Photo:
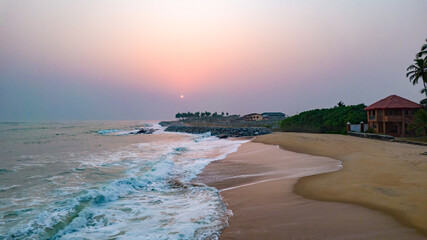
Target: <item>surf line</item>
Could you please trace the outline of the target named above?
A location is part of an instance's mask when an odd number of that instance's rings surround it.
[[[285,177],[276,178],[270,179],[262,180],[246,184],[236,186],[222,189],[222,190],[219,191],[222,192],[235,189],[244,187],[254,185],[261,183],[272,181],[280,180],[295,177],[293,176],[287,176]]]
[[[231,190],[244,187],[258,184],[271,181],[275,181],[285,179],[292,178],[296,178],[314,175],[325,173],[333,172],[339,170],[343,168],[342,164],[340,164],[339,166],[338,164],[338,169],[335,169],[327,171],[322,171],[314,172],[310,174],[306,175],[295,174],[283,177],[268,179],[258,181],[250,183],[240,185],[222,189],[220,192],[228,191]]]

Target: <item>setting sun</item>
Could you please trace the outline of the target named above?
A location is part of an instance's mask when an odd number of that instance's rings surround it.
[[[184,97],[184,95],[181,94],[180,97],[182,100]]]

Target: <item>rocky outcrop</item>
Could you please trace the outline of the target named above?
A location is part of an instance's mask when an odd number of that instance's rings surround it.
[[[145,134],[151,134],[156,131],[154,130],[156,129],[146,129],[142,128],[140,129],[136,132],[128,134],[130,135]]]
[[[163,127],[167,127],[173,125],[183,125],[181,122],[177,121],[163,121],[159,122],[159,126],[160,125]]]
[[[205,187],[207,186],[201,183],[184,183],[182,182],[178,179],[174,178],[174,179],[169,180],[168,183],[171,188],[177,189],[181,188],[184,189],[188,189],[190,187]]]
[[[204,127],[184,126],[172,125],[167,127],[165,131],[174,132],[182,132],[196,134],[200,134],[208,132],[211,132],[211,135],[218,136],[222,138],[232,137],[249,136],[254,136],[267,134],[272,133],[270,129],[262,127]]]

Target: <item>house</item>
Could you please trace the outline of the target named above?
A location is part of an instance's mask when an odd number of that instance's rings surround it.
[[[262,115],[263,119],[274,120],[281,120],[286,118],[286,115],[284,113],[280,112],[266,112],[262,113]]]
[[[256,113],[253,113],[249,114],[242,116],[242,119],[246,121],[258,121],[263,120],[263,116],[260,114]]]
[[[391,135],[397,137],[408,135],[414,135],[414,132],[408,130],[408,125],[413,122],[416,111],[422,108],[421,105],[396,95],[391,95],[365,108],[364,110],[367,111],[368,123],[368,127],[374,130],[375,133],[382,134]]]

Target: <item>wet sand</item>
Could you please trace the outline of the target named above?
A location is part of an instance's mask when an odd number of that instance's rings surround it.
[[[301,177],[327,172],[335,171],[341,168],[341,162],[330,158],[309,155],[286,151],[276,146],[250,142],[242,145],[237,152],[229,155],[226,159],[211,163],[198,178],[196,181],[201,181],[220,190],[227,207],[233,211],[233,215],[229,220],[230,225],[221,233],[221,239],[426,239],[413,229],[401,225],[390,216],[378,211],[351,204],[343,203],[315,201],[299,196],[293,192],[294,186]]]

